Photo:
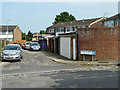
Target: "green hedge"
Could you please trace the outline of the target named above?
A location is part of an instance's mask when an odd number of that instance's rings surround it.
[[[4,49],[4,44],[0,38],[0,52],[1,54],[3,47]]]
[[[3,45],[2,44],[2,40],[0,38],[0,53],[1,53]]]

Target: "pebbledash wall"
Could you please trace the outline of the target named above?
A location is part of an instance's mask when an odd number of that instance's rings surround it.
[[[106,59],[113,60],[118,60],[118,56],[120,58],[119,54],[120,55],[119,51],[120,49],[119,41],[120,43],[120,30],[118,30],[120,27],[102,27],[100,28],[80,28],[77,30],[78,36],[78,43],[79,47],[78,48],[79,56],[79,60],[82,60],[83,58],[83,57],[80,53],[81,50],[89,50],[96,51],[96,55],[94,56],[94,60],[102,60]],[[86,56],[86,59],[91,59],[91,56]]]

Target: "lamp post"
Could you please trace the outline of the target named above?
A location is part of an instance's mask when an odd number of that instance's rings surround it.
[[[10,21],[14,21],[12,20],[7,20],[7,41],[8,39],[8,22]]]
[[[37,41],[39,41],[38,36],[38,32],[37,35]]]

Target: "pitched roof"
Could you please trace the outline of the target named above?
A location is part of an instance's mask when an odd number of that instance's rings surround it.
[[[34,33],[32,34],[34,35],[40,35],[40,33],[36,33],[38,32]]]
[[[69,26],[76,26],[85,25],[89,25],[97,20],[102,19],[100,18],[95,18],[91,19],[86,19],[73,21],[65,22],[56,24],[49,27],[47,29],[51,28],[55,28]]]
[[[112,19],[116,19],[120,18],[120,13],[119,13],[115,15],[106,19],[105,21],[112,20]]]
[[[17,26],[18,25],[8,25],[8,31],[13,31]],[[2,31],[7,31],[7,25],[0,25],[0,28],[2,28]]]

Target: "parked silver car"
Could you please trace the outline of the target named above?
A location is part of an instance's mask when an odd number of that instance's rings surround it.
[[[31,41],[30,43],[29,41],[25,43],[25,49],[29,50],[30,48]]]
[[[41,50],[40,44],[37,42],[31,42],[30,46],[30,50],[37,50],[37,51]]]
[[[21,47],[19,46],[21,45],[15,44],[9,44],[5,46],[1,54],[2,61],[3,60],[19,60],[23,58],[23,56],[22,52],[23,52]]]

